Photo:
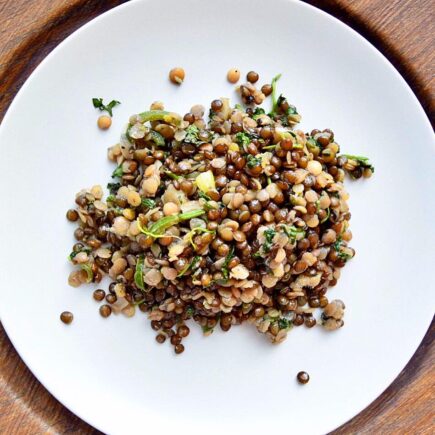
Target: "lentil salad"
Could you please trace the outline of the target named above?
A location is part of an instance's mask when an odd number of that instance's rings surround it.
[[[370,177],[375,170],[366,157],[341,154],[333,132],[328,129],[306,133],[296,128],[302,117],[283,95],[277,96],[277,77],[259,89],[255,85],[259,78],[257,73],[250,71],[245,84],[237,88],[244,106],[237,104],[232,108],[227,97],[212,101],[207,118],[204,106],[196,105],[183,116],[165,110],[162,103],[154,102],[148,111],[132,116],[119,143],[108,149],[108,158],[117,165],[107,189],[111,192],[105,199],[101,186],[84,189],[76,195],[76,208],[67,212],[68,220],[79,223],[73,235],[77,240],[68,259],[78,268],[69,275],[69,284],[75,287],[85,283],[99,283],[106,274],[112,280],[107,293],[101,288],[94,292],[94,300],[101,302],[100,313],[105,318],[113,312],[132,316],[137,311],[147,313],[159,344],[169,340],[177,354],[184,351],[182,340],[191,332],[185,322],[191,319],[200,324],[205,335],[211,334],[217,325],[224,331],[247,320],[274,343],[283,342],[292,326],[314,327],[319,323],[328,331],[343,327],[344,303],[339,300],[329,301],[326,295],[328,288],[336,285],[342,269],[356,253],[348,244],[353,236],[348,226],[351,216],[347,202],[348,195],[344,188],[345,171],[353,178]],[[260,106],[270,94],[273,108],[268,113]],[[323,310],[319,321],[314,314],[317,309]]]

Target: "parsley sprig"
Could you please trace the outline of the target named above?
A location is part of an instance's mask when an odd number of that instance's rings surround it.
[[[110,101],[107,105],[104,104],[102,98],[92,98],[92,100],[93,106],[101,111],[105,111],[109,113],[110,116],[114,116],[113,115],[112,109],[117,105],[121,104],[119,101],[115,100]]]

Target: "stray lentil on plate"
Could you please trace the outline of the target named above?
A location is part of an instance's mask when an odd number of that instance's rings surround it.
[[[309,382],[310,378],[309,374],[308,373],[304,371],[300,371],[297,375],[297,379],[300,384],[306,384]]]
[[[116,165],[105,197],[100,185],[80,191],[75,197],[76,209],[67,211],[67,219],[78,224],[74,232],[76,241],[68,258],[77,267],[67,279],[74,288],[87,283],[99,283],[105,275],[111,279],[107,294],[100,288],[93,293],[94,299],[103,302],[99,313],[104,317],[120,313],[129,318],[139,312],[148,314],[158,343],[170,342],[177,354],[184,352],[183,340],[191,332],[186,323],[191,319],[200,325],[205,335],[210,335],[218,325],[224,332],[244,322],[251,323],[274,343],[282,343],[291,327],[304,325],[308,328],[320,325],[331,331],[342,327],[345,305],[341,300],[329,300],[326,295],[329,287],[336,285],[342,269],[356,253],[349,245],[352,235],[349,226],[351,216],[347,202],[349,196],[344,187],[345,172],[355,179],[372,175],[374,168],[366,157],[342,154],[333,132],[328,129],[305,132],[297,128],[301,116],[285,97],[277,93],[278,76],[260,89],[253,84],[258,81],[258,73],[250,72],[246,83],[237,88],[244,106],[236,104],[233,108],[226,97],[213,100],[209,110],[197,103],[184,116],[165,110],[162,102],[152,102],[150,110],[131,116],[127,127],[118,143],[108,149],[108,158]],[[240,71],[233,69],[228,72],[228,80],[234,83],[240,78]],[[270,93],[272,102],[270,112],[259,106]],[[172,70],[170,75],[184,79],[184,74]]]
[[[171,82],[178,85],[182,84],[185,78],[185,72],[183,68],[177,67],[172,69],[171,69],[169,73],[169,78]]]
[[[73,315],[72,313],[68,311],[61,312],[60,319],[63,323],[68,324],[72,323],[73,319]]]

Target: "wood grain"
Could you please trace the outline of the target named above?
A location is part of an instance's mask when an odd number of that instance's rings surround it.
[[[310,3],[330,13],[351,26],[373,43],[394,65],[405,78],[417,95],[430,119],[434,120],[434,110],[435,80],[434,76],[435,54],[435,3],[431,0],[309,0]],[[117,0],[0,0],[0,121],[18,90],[33,70],[54,47],[77,28],[101,13],[123,2]],[[390,387],[363,412],[334,432],[333,435],[366,434],[433,434],[435,430],[435,352],[434,348],[435,322],[431,326],[423,342],[410,362]],[[98,432],[70,412],[48,393],[30,372],[21,360],[0,325],[0,434],[98,434]]]

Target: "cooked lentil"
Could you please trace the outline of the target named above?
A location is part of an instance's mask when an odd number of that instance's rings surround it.
[[[234,68],[233,68],[229,70],[227,74],[227,78],[229,82],[234,84],[235,83],[240,79],[240,72],[238,69]]]
[[[309,382],[310,378],[309,374],[308,373],[304,371],[300,371],[297,375],[297,379],[300,384],[306,384]]]
[[[72,313],[68,311],[65,311],[61,313],[60,318],[61,321],[66,324],[70,324],[73,320],[73,315]]]
[[[108,158],[117,165],[108,186],[111,194],[104,200],[101,186],[83,190],[76,195],[76,209],[67,210],[67,219],[78,224],[74,234],[77,241],[69,257],[78,268],[71,273],[68,281],[73,286],[99,281],[107,274],[112,279],[108,295],[100,288],[93,293],[94,300],[108,302],[100,307],[100,315],[107,318],[112,312],[132,316],[138,311],[147,313],[159,344],[169,339],[177,354],[184,351],[183,339],[191,332],[186,323],[191,319],[200,324],[205,335],[210,335],[218,324],[223,331],[248,320],[274,343],[282,342],[293,325],[311,327],[321,325],[329,331],[343,326],[344,303],[338,300],[329,302],[325,295],[329,287],[336,284],[341,270],[356,253],[348,244],[352,237],[349,227],[350,215],[344,183],[344,172],[349,173],[352,178],[369,177],[375,170],[366,157],[339,154],[340,148],[332,131],[325,129],[305,133],[296,127],[301,118],[296,108],[276,92],[277,77],[259,90],[254,85],[258,80],[258,74],[252,71],[247,74],[248,82],[237,88],[242,100],[249,107],[231,107],[228,98],[216,99],[211,103],[208,122],[204,118],[206,111],[202,105],[194,105],[184,117],[164,109],[163,102],[154,102],[148,111],[130,117],[128,128],[119,143],[108,149]],[[170,72],[171,82],[180,83],[184,78],[184,70],[177,68]],[[268,113],[259,106],[268,94],[272,96],[272,110]],[[241,74],[234,68],[228,72],[228,80],[234,84]],[[315,320],[314,311],[323,309],[320,321]]]
[[[111,126],[112,122],[112,120],[110,116],[106,115],[102,115],[98,117],[97,123],[98,127],[103,130],[107,130]]]
[[[169,73],[169,78],[171,82],[178,85],[182,84],[185,78],[185,73],[184,69],[180,67],[176,67],[176,68],[171,69]]]

